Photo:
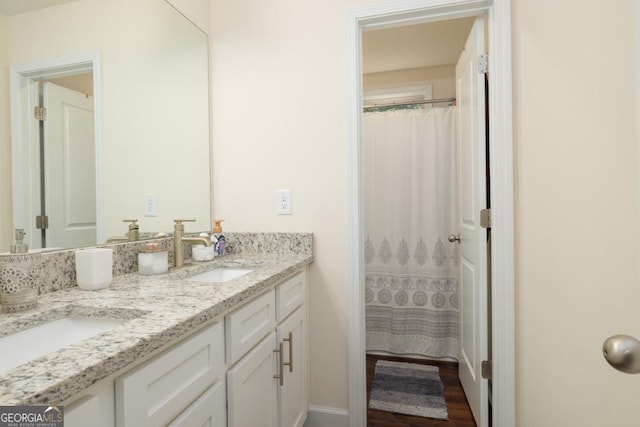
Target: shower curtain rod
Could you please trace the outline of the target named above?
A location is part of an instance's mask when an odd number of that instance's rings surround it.
[[[363,109],[378,108],[391,107],[395,106],[418,105],[424,104],[447,103],[455,102],[457,98],[442,98],[440,99],[436,99],[421,101],[417,101],[398,103],[392,102],[394,103],[380,104],[375,104],[363,107]]]

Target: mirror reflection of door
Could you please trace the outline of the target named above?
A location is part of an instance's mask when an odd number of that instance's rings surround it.
[[[100,181],[100,136],[97,132],[99,128],[100,106],[96,105],[94,87],[99,80],[99,74],[95,71],[98,58],[95,54],[85,54],[72,57],[62,57],[12,67],[11,81],[12,139],[13,160],[16,166],[13,177],[14,226],[25,230],[25,241],[31,249],[56,249],[97,245],[102,229]]]
[[[64,248],[69,247],[89,246],[97,244],[96,216],[96,183],[93,96],[46,81],[42,84],[42,94],[43,106],[46,110],[46,119],[42,122],[41,143],[42,174],[41,187],[42,214],[48,218],[47,227],[43,229],[43,247],[51,248],[56,247]]]

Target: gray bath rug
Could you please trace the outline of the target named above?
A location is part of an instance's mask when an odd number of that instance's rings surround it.
[[[369,408],[379,410],[425,417],[444,420],[449,419],[444,394],[444,387],[439,375],[439,368],[435,366],[379,360],[376,363],[370,399]]]

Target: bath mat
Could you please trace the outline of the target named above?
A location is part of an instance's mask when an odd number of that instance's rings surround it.
[[[439,368],[435,366],[393,361],[378,360],[376,364],[369,405],[370,409],[413,415],[430,418],[446,420],[448,416],[447,408],[444,396],[444,387],[439,374]]]

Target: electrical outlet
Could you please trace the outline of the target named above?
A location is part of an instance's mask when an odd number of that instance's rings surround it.
[[[157,217],[157,198],[155,193],[144,193],[144,217]]]
[[[276,215],[288,215],[292,214],[291,193],[290,189],[284,189],[280,190],[276,190]]]

